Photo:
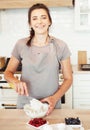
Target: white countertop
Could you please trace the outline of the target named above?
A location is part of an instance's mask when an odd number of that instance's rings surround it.
[[[34,130],[34,129],[26,124],[30,119],[31,118],[27,116],[23,110],[24,109],[19,110],[21,109],[0,109],[0,126],[1,130]],[[82,125],[84,128],[84,130],[90,130],[90,110],[74,109],[54,109],[54,111],[49,115],[44,117],[44,119],[46,119],[49,123],[50,124],[54,124],[63,123],[66,121],[64,121],[66,117],[79,117],[82,123]],[[77,129],[72,129],[75,130],[81,130],[79,129],[75,128]]]
[[[83,74],[90,74],[90,71],[86,71],[82,70],[79,69],[78,65],[72,65],[72,69],[74,74],[78,74],[76,73]]]

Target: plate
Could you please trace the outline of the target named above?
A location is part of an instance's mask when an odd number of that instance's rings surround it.
[[[43,128],[39,130],[73,130],[72,127],[65,125],[65,123],[60,123],[58,124],[52,124],[50,125],[48,124],[42,127]]]
[[[84,130],[84,127],[81,125],[66,125],[68,126],[74,129],[74,128],[77,129]]]
[[[42,130],[42,127],[46,126],[48,123],[47,121],[47,123],[42,125],[38,127],[32,126],[34,125],[29,124],[29,122],[25,123],[30,127],[31,127],[36,130]]]
[[[41,130],[42,128],[43,127],[47,124],[41,125],[43,126],[36,127],[32,125],[27,123],[28,126],[34,128],[32,129]]]
[[[74,128],[81,128],[83,126],[81,125],[66,125],[71,127]]]

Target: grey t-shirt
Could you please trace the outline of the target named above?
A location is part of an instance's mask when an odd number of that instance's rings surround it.
[[[28,38],[21,39],[16,43],[14,48],[12,52],[12,55],[18,59],[18,60],[22,62],[22,69],[21,80],[25,82],[26,82],[30,96],[35,97],[33,98],[41,99],[54,94],[58,89],[59,85],[59,62],[60,62],[65,59],[69,57],[71,53],[70,52],[65,42],[54,37],[50,37],[49,44],[41,47],[35,46],[33,45],[30,47],[27,46],[26,43],[28,39]],[[20,96],[19,94],[18,101],[18,108],[22,108],[24,104],[28,102],[28,100],[26,96]]]

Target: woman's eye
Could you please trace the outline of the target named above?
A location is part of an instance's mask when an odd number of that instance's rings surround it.
[[[44,19],[48,19],[47,18],[46,16],[41,16],[41,18],[35,17],[32,18],[32,20]]]
[[[32,20],[37,20],[37,18],[33,18]]]
[[[43,16],[42,19],[47,19],[47,17],[45,16]]]

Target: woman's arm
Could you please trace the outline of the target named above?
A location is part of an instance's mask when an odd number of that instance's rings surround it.
[[[68,58],[64,60],[61,62],[61,67],[64,81],[63,82],[61,86],[60,84],[60,87],[58,91],[53,95],[56,100],[57,98],[57,101],[60,99],[71,86],[73,80],[72,71],[72,67],[70,62],[70,58]]]
[[[19,61],[19,60],[12,56],[9,61],[8,65],[4,73],[4,77],[7,81],[8,82],[12,84],[13,84],[14,88],[16,91],[17,92],[22,95],[28,95],[28,93],[26,83],[19,80],[14,76],[14,72],[15,73],[18,66],[20,62]]]
[[[17,68],[19,64],[19,62],[16,58],[12,56],[10,59],[6,69],[4,73],[4,77],[8,82],[13,83],[20,81],[18,79],[14,77],[14,73],[15,73]]]

